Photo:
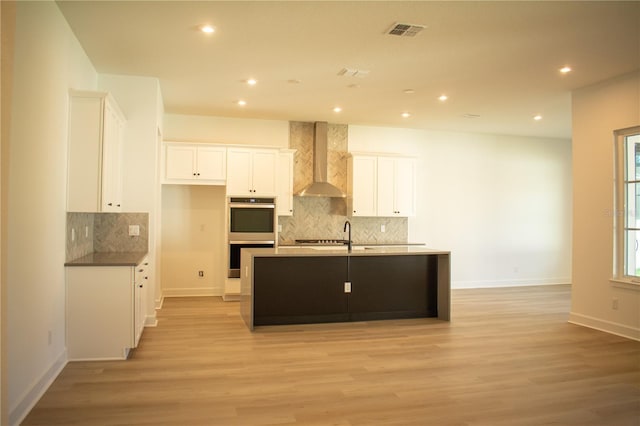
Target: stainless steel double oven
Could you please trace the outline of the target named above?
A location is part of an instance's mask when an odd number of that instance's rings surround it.
[[[276,211],[274,198],[253,198],[231,197],[228,201],[228,241],[229,247],[228,258],[228,278],[240,278],[240,256],[242,248],[274,248],[276,239]]]

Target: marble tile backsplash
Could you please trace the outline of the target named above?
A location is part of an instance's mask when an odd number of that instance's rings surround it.
[[[296,197],[294,199],[294,216],[282,216],[277,219],[283,230],[279,233],[279,244],[291,244],[297,239],[347,239],[346,233],[343,232],[345,220],[349,220],[352,225],[352,239],[355,244],[363,244],[406,243],[408,238],[408,223],[407,218],[398,218],[358,217],[348,218],[346,214],[346,200],[337,198],[311,197]],[[385,232],[381,232],[381,225],[385,225]]]
[[[94,252],[136,252],[148,250],[148,213],[87,213],[67,212],[66,261],[70,261]],[[128,236],[129,225],[140,225],[140,236]]]

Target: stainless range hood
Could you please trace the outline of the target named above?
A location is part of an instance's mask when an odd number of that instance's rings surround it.
[[[345,193],[335,186],[329,183],[327,178],[328,174],[328,126],[327,122],[314,122],[314,128],[313,151],[313,183],[303,189],[296,195],[303,196],[342,198],[346,197]]]

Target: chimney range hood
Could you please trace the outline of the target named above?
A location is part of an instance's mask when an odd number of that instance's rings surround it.
[[[313,182],[295,195],[311,197],[321,197],[342,198],[347,197],[345,193],[335,186],[329,183],[327,179],[328,173],[328,126],[327,122],[314,122],[314,128],[313,151]]]

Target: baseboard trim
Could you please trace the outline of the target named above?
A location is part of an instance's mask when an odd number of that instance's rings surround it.
[[[573,312],[570,312],[568,322],[573,324],[590,328],[600,331],[626,338],[637,341],[640,341],[640,329],[632,327],[622,324],[610,321],[604,320],[589,316]]]
[[[216,296],[215,292],[213,288],[174,288],[172,289],[163,289],[163,299],[166,297],[193,297],[212,296]]]
[[[162,309],[162,308],[164,301],[164,296],[159,297],[161,298],[155,300],[155,309],[158,310]]]
[[[240,301],[241,294],[232,293],[228,293],[230,294],[224,294],[222,297],[223,301],[228,302],[236,302]]]
[[[145,327],[156,327],[158,323],[157,318],[154,311],[153,315],[147,315],[145,318]]]
[[[508,280],[490,280],[468,281],[452,281],[451,289],[491,288],[512,287],[549,285],[571,284],[571,278],[557,278],[555,279],[530,279]]]
[[[15,407],[9,409],[9,424],[15,426],[19,425],[26,417],[67,364],[68,360],[66,347],[52,364],[44,373],[25,393],[19,400]]]

